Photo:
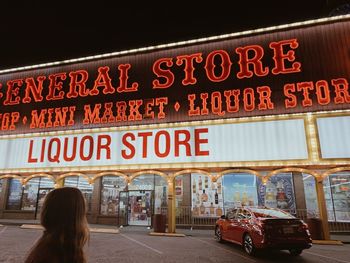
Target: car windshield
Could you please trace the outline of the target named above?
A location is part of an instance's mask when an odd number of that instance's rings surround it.
[[[283,211],[273,209],[263,208],[251,208],[252,213],[256,216],[254,217],[271,218],[296,218],[290,214]]]

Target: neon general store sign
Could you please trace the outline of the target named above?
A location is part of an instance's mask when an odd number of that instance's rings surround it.
[[[340,109],[348,109],[350,101],[349,82],[350,67],[349,50],[350,43],[349,37],[350,21],[338,21],[330,24],[322,24],[274,33],[265,33],[239,38],[226,39],[169,49],[163,49],[136,54],[108,58],[93,61],[26,71],[0,75],[0,133],[6,134],[103,127],[214,119]]]

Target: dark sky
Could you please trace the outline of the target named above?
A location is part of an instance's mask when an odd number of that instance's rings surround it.
[[[1,0],[0,5],[0,69],[4,69],[85,56],[166,43],[245,30],[318,18],[327,16],[338,7],[350,1],[336,0],[281,0],[277,1],[247,0],[241,1],[237,0],[225,1],[214,0],[190,1],[161,1],[156,5],[152,5],[150,1],[140,0],[109,1],[101,0],[84,0],[80,5],[78,1],[36,0],[17,1],[13,0]],[[95,2],[92,6],[89,2]]]

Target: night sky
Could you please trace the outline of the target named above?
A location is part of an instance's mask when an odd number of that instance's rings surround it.
[[[118,51],[147,46],[173,42],[246,30],[330,16],[332,14],[344,12],[344,5],[350,1],[336,0],[254,1],[249,0],[241,1],[188,1],[184,2],[176,1],[166,1],[162,4],[152,5],[150,1],[111,1],[99,0],[90,5],[88,0],[82,2],[57,0],[28,0],[24,1],[4,0],[0,2],[0,69],[6,69],[16,67]],[[195,2],[201,4],[196,7]]]

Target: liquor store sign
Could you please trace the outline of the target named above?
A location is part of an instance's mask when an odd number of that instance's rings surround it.
[[[160,129],[130,130],[118,130],[105,132],[29,137],[6,139],[0,140],[0,164],[1,169],[51,168],[96,166],[133,165],[172,164],[247,161],[308,159],[303,118],[293,120],[265,121],[250,123],[235,123],[181,127],[175,127]],[[276,136],[276,134],[283,134],[283,136]]]
[[[349,47],[350,43],[349,33],[350,21],[340,20],[327,23],[285,30],[284,32],[263,32],[259,34],[220,39],[183,46],[179,45],[172,48],[159,48],[145,52],[127,53],[96,60],[71,64],[65,64],[39,69],[9,73],[0,75],[0,134],[10,134],[29,133],[57,130],[93,128],[215,119],[339,109],[350,109],[349,79],[350,69]]]

